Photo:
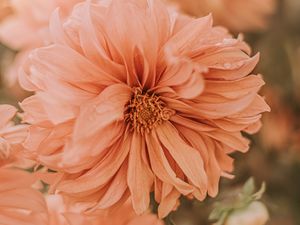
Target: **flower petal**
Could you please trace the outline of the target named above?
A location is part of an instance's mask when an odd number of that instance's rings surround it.
[[[0,129],[8,124],[10,121],[15,115],[17,111],[18,110],[14,107],[9,105],[0,105],[0,116],[1,114],[0,121]]]
[[[195,149],[191,147],[183,141],[175,127],[173,127],[168,121],[158,127],[156,131],[160,140],[164,146],[169,152],[174,159],[187,177],[195,186],[199,188],[205,193],[207,190],[207,178],[205,173],[204,168],[203,162],[199,153]]]
[[[179,191],[183,194],[186,195],[191,193],[193,189],[193,187],[179,178],[178,178],[176,174],[171,167],[166,157],[159,141],[155,132],[151,132],[151,134],[145,136],[151,165],[152,169],[157,177],[163,181],[164,182],[174,185],[177,189]]]
[[[132,199],[133,207],[137,214],[141,214],[146,211],[149,207],[150,201],[150,193],[154,180],[153,175],[147,162],[145,162],[146,158],[142,156],[146,154],[146,146],[142,136],[134,131],[133,137],[131,141],[131,148],[129,156],[129,162],[127,177],[128,186],[131,193]]]

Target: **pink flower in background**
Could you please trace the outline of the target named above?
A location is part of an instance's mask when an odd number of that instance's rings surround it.
[[[9,17],[2,21],[0,28],[0,40],[9,47],[16,50],[23,50],[41,46],[50,42],[50,38],[48,28],[49,23],[49,19],[53,11],[59,6],[61,14],[64,18],[71,12],[73,7],[77,3],[81,0],[70,0],[66,1],[62,0],[43,0],[45,1],[35,0],[28,1],[20,0],[10,0],[10,6],[13,12]]]
[[[44,198],[42,194],[36,190],[30,187],[36,180],[32,175],[22,171],[17,170],[0,168],[0,218],[1,224],[10,225],[42,225],[47,224],[47,207]]]
[[[219,25],[223,25],[231,30],[239,32],[244,31],[255,31],[265,29],[268,23],[268,18],[274,13],[276,6],[276,0],[212,0],[167,0],[168,2],[172,2],[178,5],[179,8],[185,12],[194,16],[204,16],[212,12],[215,24]]]
[[[57,11],[52,17],[50,26],[54,44],[47,47],[36,49],[30,55],[19,78],[23,87],[30,91],[35,91],[35,95],[24,100],[21,105],[24,111],[23,121],[30,124],[29,133],[24,145],[38,162],[58,172],[52,189],[75,201],[88,203],[90,210],[105,209],[120,205],[131,196],[134,210],[139,214],[148,210],[150,199],[149,193],[154,191],[155,199],[159,204],[158,212],[160,217],[164,217],[178,206],[178,199],[182,195],[202,200],[207,196],[217,196],[220,176],[230,177],[233,169],[232,160],[229,154],[235,151],[247,152],[250,142],[242,136],[241,132],[253,133],[259,130],[261,113],[270,110],[263,98],[256,94],[264,83],[260,75],[250,75],[258,61],[258,55],[250,57],[250,49],[242,40],[232,38],[224,28],[213,28],[211,16],[197,19],[186,17],[169,10],[159,1],[114,0],[86,2],[78,5],[69,19],[63,23]]]
[[[51,40],[48,27],[51,14],[59,6],[62,17],[66,17],[72,10],[74,5],[82,0],[29,0],[31,1],[23,0],[14,0],[8,1],[4,0],[6,7],[10,9],[11,13],[0,22],[0,42],[13,49],[19,51],[15,60],[9,68],[8,66],[5,76],[5,80],[7,84],[11,86],[15,84],[19,67],[21,66],[29,51],[36,47],[38,47],[49,44]]]
[[[12,163],[16,163],[18,160],[19,165],[24,164],[26,160],[22,158],[22,147],[21,145],[25,139],[27,135],[27,125],[15,125],[11,120],[14,118],[17,111],[15,107],[8,105],[0,105],[0,166],[9,165]]]
[[[137,216],[132,208],[131,203],[127,202],[119,208],[115,209],[112,213],[105,211],[101,211],[94,215],[87,215],[81,212],[80,207],[74,205],[70,207],[64,201],[62,196],[58,195],[50,195],[46,197],[49,214],[49,225],[142,225],[163,225],[163,222],[157,218],[157,216],[148,212],[140,216]]]

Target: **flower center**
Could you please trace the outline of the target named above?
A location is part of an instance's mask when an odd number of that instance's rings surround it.
[[[125,107],[125,121],[129,123],[133,129],[140,133],[144,133],[145,131],[149,133],[151,129],[155,128],[157,125],[161,124],[165,121],[169,120],[171,116],[175,114],[175,111],[170,109],[166,107],[165,103],[156,95],[154,93],[150,94],[149,92],[143,92],[141,88],[134,88],[132,97],[128,104]]]

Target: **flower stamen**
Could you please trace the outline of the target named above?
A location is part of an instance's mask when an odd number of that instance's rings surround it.
[[[149,132],[158,125],[164,122],[169,120],[171,116],[175,114],[175,111],[167,108],[165,103],[161,100],[159,96],[155,95],[155,93],[150,94],[149,92],[143,92],[141,88],[134,88],[132,97],[128,104],[125,107],[125,121],[129,123],[132,129],[133,129],[140,133]]]

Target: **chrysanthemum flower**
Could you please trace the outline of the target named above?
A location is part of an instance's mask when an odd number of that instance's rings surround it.
[[[25,159],[22,159],[22,147],[21,145],[25,139],[27,135],[27,125],[16,125],[11,121],[14,117],[17,111],[15,107],[8,105],[0,105],[0,166],[9,165],[9,164],[18,162],[23,164],[25,161]]]
[[[142,225],[163,225],[163,222],[157,218],[157,216],[150,213],[146,213],[140,216],[137,216],[132,208],[132,206],[128,201],[122,206],[112,212],[110,212],[103,210],[94,215],[87,215],[81,212],[80,205],[79,207],[75,205],[71,206],[65,203],[61,195],[50,195],[46,197],[49,214],[49,225]]]
[[[35,182],[35,178],[29,174],[25,172],[11,169],[0,168],[0,223],[4,225],[42,225],[47,224],[47,207],[45,203],[43,195],[39,192],[30,187]]]
[[[166,0],[166,1],[175,3],[181,9],[185,12],[194,16],[206,16],[209,12],[213,14],[215,24],[221,25],[225,26],[234,31],[254,31],[258,30],[265,29],[268,23],[268,18],[274,13],[276,6],[276,0],[212,0]]]
[[[9,15],[4,17],[0,24],[0,42],[13,49],[19,51],[14,62],[7,70],[5,76],[5,80],[9,86],[15,84],[19,67],[21,66],[29,51],[36,47],[44,46],[51,42],[48,26],[51,13],[59,6],[61,9],[62,16],[65,17],[69,14],[75,4],[83,0],[32,0],[28,1],[20,0],[15,0],[5,1],[1,0],[1,4],[5,5],[6,11],[9,10]]]
[[[156,200],[159,204],[159,216],[163,217],[178,206],[178,198],[182,195],[203,200],[207,195],[216,196],[220,177],[229,175],[232,170],[232,160],[229,155],[236,150],[247,152],[249,142],[240,132],[254,133],[259,129],[261,113],[270,109],[257,93],[264,83],[260,75],[249,75],[258,61],[258,55],[251,58],[249,47],[241,40],[232,38],[224,28],[212,27],[212,17],[194,19],[171,12],[159,1],[114,0],[112,1],[90,1],[77,5],[70,19],[62,24],[57,10],[50,22],[51,33],[55,41],[53,45],[35,50],[29,57],[20,80],[25,88],[37,93],[21,103],[24,112],[23,120],[31,125],[25,146],[40,163],[59,172],[53,189],[80,202],[89,202],[91,208],[107,208],[123,203],[130,195],[135,211],[140,214],[148,209],[150,200],[149,193],[154,191]]]

